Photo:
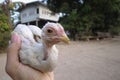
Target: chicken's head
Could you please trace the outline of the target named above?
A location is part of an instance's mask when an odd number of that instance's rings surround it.
[[[58,23],[55,23],[50,22],[46,23],[44,27],[42,29],[42,40],[45,41],[45,42],[53,45],[54,44],[61,42],[69,43],[69,39],[66,34],[63,27]]]

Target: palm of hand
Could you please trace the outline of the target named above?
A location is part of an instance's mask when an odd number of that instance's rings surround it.
[[[19,36],[15,34],[13,34],[11,39],[11,43],[8,47],[7,54],[7,60],[6,67],[6,71],[13,80],[53,80],[54,74],[53,76],[53,72],[45,73],[43,73],[32,68],[26,65],[23,65],[23,64],[19,62],[19,58],[18,55],[21,44],[21,41]]]
[[[17,67],[15,72],[10,75],[15,75],[15,80],[53,80],[53,72],[46,73],[42,73],[36,70],[31,68],[32,67],[29,67],[20,63]]]

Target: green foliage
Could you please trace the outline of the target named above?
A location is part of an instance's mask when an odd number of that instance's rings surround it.
[[[61,12],[65,14],[60,20],[60,24],[61,22],[67,31],[68,29],[73,35],[78,34],[82,32],[83,31],[88,35],[96,35],[97,32],[109,32],[113,34],[118,34],[120,33],[119,29],[120,31],[120,0],[59,0],[57,3],[57,0],[48,0],[48,4],[50,8],[54,11],[59,12]],[[71,36],[73,37],[75,36]]]
[[[0,50],[3,50],[7,48],[9,40],[10,40],[10,31],[5,31],[7,32],[2,33],[4,32],[0,32]]]
[[[55,12],[61,12],[65,13],[67,10],[67,13],[69,13],[74,9],[79,8],[80,3],[81,5],[80,0],[47,0],[47,5],[48,3],[49,8]]]
[[[8,17],[3,13],[1,11],[0,16],[0,32],[4,32],[9,30],[9,26],[7,20],[8,22]],[[2,10],[2,9],[1,8],[1,10]]]
[[[0,8],[0,50],[6,49],[5,48],[7,47],[8,43],[8,42],[10,39],[10,31],[8,23],[8,16],[6,16],[6,15],[1,7]],[[1,52],[2,51],[0,51],[0,52]]]
[[[69,6],[68,3],[64,2],[61,6],[60,11],[65,13],[69,13],[69,9],[68,11]]]
[[[14,14],[14,11],[23,7],[24,5],[25,7],[24,3],[20,2],[15,2],[13,3],[9,1],[11,0],[6,0],[1,4],[0,5],[0,51],[2,48],[2,50],[6,48],[10,39],[11,30],[12,26],[11,28],[12,24],[13,23],[11,23],[14,18],[11,19],[11,15],[10,12],[13,12]],[[17,5],[17,9],[16,7]]]
[[[113,35],[120,35],[120,26],[117,26],[112,28],[108,31]]]
[[[9,7],[9,10],[14,10],[15,11],[22,8],[26,6],[25,3],[21,2],[11,2],[8,7]]]

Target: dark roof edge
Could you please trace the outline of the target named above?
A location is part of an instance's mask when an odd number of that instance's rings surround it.
[[[39,1],[33,1],[35,2],[26,3],[24,7],[20,9],[16,10],[19,11],[21,11],[26,7],[30,5],[36,4],[34,5],[41,5],[48,8],[49,7],[45,4]]]
[[[37,4],[41,4],[41,5],[46,7],[48,6],[40,1],[33,1],[35,2],[26,3],[26,7],[28,5]]]

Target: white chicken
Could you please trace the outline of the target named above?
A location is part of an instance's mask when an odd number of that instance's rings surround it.
[[[58,58],[58,51],[56,47],[55,48],[55,44],[56,44],[62,41],[62,42],[69,43],[69,39],[65,33],[65,32],[62,26],[58,23],[55,23],[50,22],[46,23],[44,27],[43,26],[42,30],[36,26],[30,25],[29,26],[22,24],[16,25],[18,26],[14,29],[13,33],[15,33],[19,35],[22,41],[21,47],[19,55],[20,57],[20,61],[24,64],[26,64],[32,67],[33,68],[34,68],[43,72],[49,72],[53,71],[56,66]]]

